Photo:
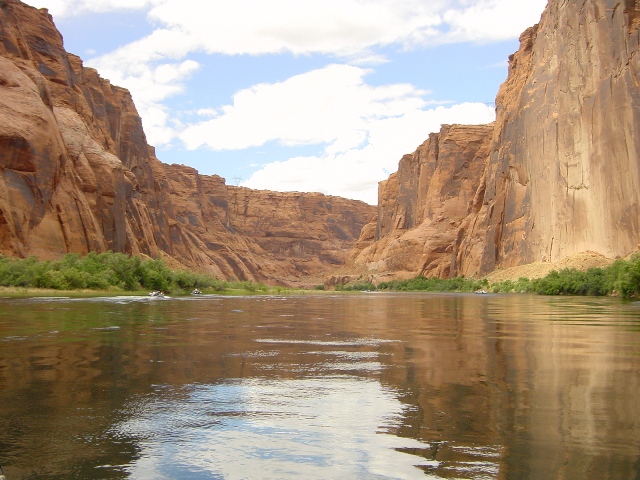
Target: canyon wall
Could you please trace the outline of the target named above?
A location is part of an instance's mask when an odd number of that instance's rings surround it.
[[[639,0],[551,0],[537,25],[522,34],[520,50],[510,59],[509,77],[498,92],[496,129],[485,175],[484,200],[476,218],[467,225],[457,254],[460,273],[488,272],[496,268],[540,261],[553,262],[583,251],[593,251],[609,257],[626,256],[637,249],[639,240],[640,164],[640,93],[638,81],[640,40],[638,28],[640,4]],[[481,244],[482,258],[471,252]]]
[[[638,75],[640,71],[640,0],[550,0],[539,24],[522,33],[519,51],[510,57],[508,77],[496,97],[496,118],[487,152],[480,148],[477,155],[485,155],[477,187],[472,196],[467,189],[437,198],[421,193],[429,191],[431,184],[410,189],[411,182],[419,183],[420,173],[408,167],[406,156],[400,163],[399,172],[381,185],[378,229],[373,237],[369,228],[352,254],[355,267],[366,267],[368,272],[398,276],[421,274],[444,276],[486,274],[496,269],[537,262],[555,262],[581,252],[591,251],[613,258],[626,256],[638,249],[640,237],[639,211],[640,207],[640,95]],[[470,206],[469,214],[461,222],[456,209],[448,226],[448,205],[458,197]],[[435,225],[433,217],[411,217],[421,210],[444,213],[438,232],[424,234]],[[437,163],[446,164],[467,154],[462,152],[452,155],[436,153]],[[444,181],[454,186],[458,180],[452,177]]]
[[[129,92],[102,79],[95,70],[83,67],[81,59],[64,51],[63,40],[46,9],[37,10],[16,0],[0,0],[0,254],[21,257],[34,255],[47,260],[72,252],[79,253],[112,251],[163,257],[173,267],[186,267],[206,271],[227,279],[248,279],[295,285],[303,278],[315,283],[344,260],[362,228],[374,214],[374,208],[361,202],[316,194],[257,192],[227,186],[221,177],[199,175],[194,169],[178,165],[165,165],[156,158],[154,149],[147,144],[142,125]],[[264,238],[254,235],[255,220],[260,220]],[[289,214],[298,219],[283,230],[282,225]]]
[[[455,125],[443,125],[439,133],[435,133],[411,155],[405,155],[399,164],[398,172],[379,184],[379,201],[377,218],[363,232],[354,250],[352,262],[356,265],[365,265],[369,270],[380,274],[391,273],[397,278],[409,278],[419,275],[445,277],[450,276],[459,226],[474,209],[476,192],[481,182],[494,125],[467,126]]]
[[[380,184],[378,213],[368,204],[317,194],[256,191],[227,185],[221,177],[201,175],[187,166],[162,164],[147,141],[129,91],[112,85],[64,49],[62,38],[48,13],[12,0],[0,0],[0,254],[21,257],[57,258],[69,252],[114,251],[163,257],[171,266],[198,269],[229,279],[250,279],[291,285],[317,283],[348,261],[350,272],[382,277],[483,275],[496,269],[536,262],[554,262],[587,250],[612,258],[625,256],[637,250],[640,236],[639,96],[640,0],[550,0],[539,24],[522,33],[520,48],[510,59],[509,74],[496,97],[496,124],[481,126],[446,125],[400,163],[398,172]]]

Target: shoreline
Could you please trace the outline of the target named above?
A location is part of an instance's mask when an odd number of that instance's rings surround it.
[[[66,290],[42,289],[27,287],[4,287],[0,286],[0,299],[5,298],[62,298],[66,297],[75,298],[120,297],[148,297],[149,291],[120,291],[90,290],[86,289],[78,290]],[[257,296],[280,295],[316,295],[342,293],[329,290],[323,290],[301,289],[278,287],[269,287],[265,290],[246,290],[230,288],[224,291],[210,291],[205,290],[201,293],[205,296],[213,295],[222,296]],[[188,297],[193,296],[188,292],[175,292],[166,294],[170,297]],[[359,293],[357,292],[343,292],[346,293]]]

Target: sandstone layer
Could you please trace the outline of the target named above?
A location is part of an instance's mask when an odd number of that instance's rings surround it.
[[[640,83],[640,0],[550,0],[538,24],[521,34],[519,51],[510,57],[508,77],[496,97],[496,120],[487,150],[479,149],[477,188],[472,195],[465,189],[460,191],[461,202],[470,206],[469,214],[461,222],[458,209],[450,215],[448,206],[458,194],[454,188],[439,199],[425,194],[432,186],[426,183],[414,191],[408,186],[419,181],[419,171],[407,173],[406,158],[400,162],[399,172],[380,186],[379,227],[372,238],[371,232],[356,245],[354,268],[373,274],[386,274],[398,277],[422,274],[442,276],[478,276],[500,269],[538,262],[555,263],[585,251],[611,258],[624,257],[637,250],[640,239]],[[441,210],[441,228],[433,233],[434,217],[406,215],[421,210],[434,212]],[[453,162],[454,156],[441,156],[440,162]],[[455,185],[458,180],[453,176],[442,181]]]
[[[79,253],[112,251],[163,257],[174,266],[204,270],[224,278],[294,284],[304,275],[307,282],[317,282],[337,264],[343,263],[361,228],[373,217],[375,208],[360,202],[316,194],[253,192],[228,186],[221,177],[200,175],[189,167],[162,164],[156,157],[154,149],[147,144],[141,121],[129,92],[100,77],[95,70],[83,67],[81,59],[64,51],[63,40],[46,9],[37,10],[16,0],[0,0],[0,254],[21,257],[34,255],[47,260],[72,252]],[[258,219],[263,236],[253,234]]]

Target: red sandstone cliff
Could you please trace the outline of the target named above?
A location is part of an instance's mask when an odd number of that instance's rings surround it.
[[[164,257],[170,264],[206,270],[221,277],[295,283],[304,275],[311,283],[319,280],[344,259],[362,227],[373,215],[375,208],[360,202],[316,194],[286,194],[250,191],[227,186],[221,177],[200,175],[189,167],[162,164],[147,144],[141,121],[128,91],[110,84],[93,69],[84,68],[79,58],[64,51],[62,38],[46,10],[38,10],[15,0],[0,0],[0,254],[24,257],[56,258],[69,252],[114,251]]]
[[[589,250],[611,257],[626,256],[638,248],[640,203],[640,91],[638,82],[640,39],[639,32],[640,0],[567,0],[551,0],[537,25],[522,34],[520,50],[510,59],[509,76],[497,95],[497,122],[485,175],[486,181],[482,208],[465,226],[457,255],[460,273],[486,273],[497,267],[507,267],[537,261],[557,261],[576,253]]]
[[[497,118],[492,131],[484,130],[474,155],[475,186],[470,182],[458,189],[456,175],[426,174],[430,181],[422,185],[421,150],[431,149],[440,169],[458,171],[452,164],[470,156],[464,141],[445,153],[432,146],[451,134],[448,128],[428,141],[412,157],[401,160],[398,172],[381,184],[377,231],[366,230],[353,253],[355,266],[372,273],[401,277],[421,274],[442,276],[487,274],[495,269],[540,261],[554,262],[587,250],[610,257],[625,256],[637,250],[640,239],[640,80],[640,0],[550,0],[539,24],[522,33],[520,49],[510,59],[509,75],[496,97]],[[454,206],[459,202],[470,208],[464,220],[460,216],[464,210]],[[440,196],[427,195],[434,181]],[[455,127],[470,132],[479,127]]]

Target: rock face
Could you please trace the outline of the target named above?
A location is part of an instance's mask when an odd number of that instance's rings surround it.
[[[475,194],[480,184],[490,146],[493,125],[472,126],[444,125],[439,133],[434,134],[411,155],[405,155],[400,162],[398,172],[379,184],[379,202],[377,220],[364,229],[354,252],[353,264],[365,266],[371,271],[381,274],[392,272],[395,277],[413,277],[417,275],[447,277],[451,274],[458,229],[467,216],[473,211],[476,201]]]
[[[610,257],[625,256],[637,250],[640,237],[640,82],[640,0],[550,0],[539,24],[522,33],[520,49],[510,59],[509,75],[496,98],[497,118],[484,164],[475,196],[461,190],[461,199],[473,198],[469,215],[462,222],[454,215],[450,227],[433,234],[424,235],[425,225],[414,223],[415,208],[403,192],[410,181],[404,180],[407,160],[403,158],[397,176],[382,184],[376,243],[354,253],[356,265],[367,265],[370,271],[440,275],[483,275],[496,269],[537,262],[555,262],[581,252],[590,251]],[[441,200],[426,196],[422,199],[412,193],[412,198],[424,204],[427,211],[442,209],[444,224],[449,220],[446,206],[452,200],[445,195]],[[451,256],[435,254],[445,245],[451,245]],[[437,235],[446,237],[447,241],[431,246]],[[430,229],[434,220],[426,217],[426,224]],[[419,172],[413,172],[414,182],[419,182]],[[445,181],[455,184],[455,176]],[[408,249],[402,245],[417,243]]]
[[[46,10],[29,7],[16,0],[0,0],[0,254],[23,257],[57,258],[69,252],[110,251],[161,256],[174,266],[196,268],[226,278],[295,283],[303,273],[311,280],[321,279],[337,263],[344,262],[346,252],[374,213],[374,208],[364,203],[315,194],[284,194],[248,191],[227,186],[221,177],[200,175],[189,167],[162,164],[148,144],[129,91],[110,84],[93,69],[84,68],[79,58],[64,51],[62,38]],[[260,218],[262,234],[255,235],[250,224]],[[287,226],[287,215],[297,216]]]
[[[365,224],[364,219],[369,220],[374,216],[374,207],[341,198],[314,193],[310,193],[258,191],[240,187],[229,187],[229,215],[235,231],[243,236],[252,238],[263,250],[275,256],[277,260],[287,265],[291,264],[295,270],[290,275],[302,278],[312,277],[321,265],[330,266],[328,273],[334,268],[345,264],[350,250]]]
[[[458,253],[460,273],[488,272],[497,267],[507,267],[537,261],[557,261],[579,252],[592,251],[611,257],[628,255],[638,248],[640,203],[639,153],[640,149],[640,92],[638,78],[640,71],[639,0],[558,1],[550,0],[539,24],[522,34],[520,50],[511,58],[508,78],[497,96],[497,118],[491,154],[488,161],[483,204],[473,225],[468,225]],[[471,252],[482,247],[481,259]]]

